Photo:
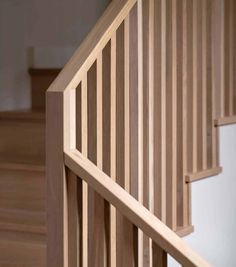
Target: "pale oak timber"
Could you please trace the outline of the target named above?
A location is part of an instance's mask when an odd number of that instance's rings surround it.
[[[115,32],[126,17],[136,2],[136,0],[123,0],[119,1],[112,1],[111,3],[105,11],[102,17],[98,21],[95,26],[69,61],[56,79],[52,84],[49,89],[49,91],[54,91],[63,92],[68,89],[76,87],[83,78],[84,73],[86,73],[94,62],[99,52],[106,46],[110,39],[113,33]]]
[[[186,175],[186,182],[190,183],[195,181],[203,179],[209,177],[217,175],[221,173],[222,172],[222,168],[221,167],[217,167],[212,169],[211,169],[195,173],[189,174]]]
[[[84,180],[113,205],[123,213],[130,220],[149,236],[167,252],[183,265],[191,267],[192,266],[210,266],[207,262],[202,259],[186,245],[184,241],[182,240],[144,207],[128,193],[118,185],[104,173],[100,170],[90,161],[86,158],[78,151],[66,151],[64,155],[66,165],[75,173]]]
[[[215,126],[220,126],[234,124],[236,123],[236,116],[229,116],[231,117],[227,117],[216,119],[215,122]]]

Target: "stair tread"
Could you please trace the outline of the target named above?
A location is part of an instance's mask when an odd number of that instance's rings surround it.
[[[45,212],[32,211],[28,210],[16,210],[4,209],[0,208],[0,230],[14,231],[21,232],[33,233],[42,234],[46,234],[46,216]]]
[[[26,157],[28,156],[21,157],[13,155],[6,155],[5,152],[2,156],[0,152],[0,169],[7,169],[18,170],[45,171],[45,159],[41,157]]]
[[[0,241],[0,266],[3,267],[42,267],[46,266],[46,244],[38,243],[33,241],[21,239],[23,240],[17,240],[15,241],[11,239],[9,240],[1,236]]]
[[[44,122],[45,120],[45,113],[41,111],[34,111],[29,109],[25,109],[26,110],[3,111],[1,111],[0,114],[0,120],[31,120],[40,122]]]

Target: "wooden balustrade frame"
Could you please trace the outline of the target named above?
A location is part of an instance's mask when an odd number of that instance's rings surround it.
[[[232,0],[202,0],[123,0],[112,1],[101,18],[54,82],[47,93],[47,145],[48,235],[48,262],[52,267],[95,266],[149,266],[159,263],[163,266],[167,266],[167,252],[186,266],[209,266],[197,256],[172,232],[161,224],[159,219],[174,231],[181,236],[193,231],[191,220],[191,182],[221,173],[218,156],[218,129],[216,125],[229,124],[235,121],[234,86],[233,74],[234,70],[234,12],[235,6]],[[217,35],[218,25],[221,30],[221,37]]]

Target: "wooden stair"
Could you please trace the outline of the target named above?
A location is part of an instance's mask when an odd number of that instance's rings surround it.
[[[54,70],[31,70],[32,100],[32,108],[27,110],[0,112],[0,267],[42,267],[46,266],[46,220],[45,199],[46,195],[45,170],[45,92],[48,87],[58,72]]]

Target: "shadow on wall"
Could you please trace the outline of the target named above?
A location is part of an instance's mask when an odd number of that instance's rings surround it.
[[[186,242],[197,252],[211,263],[214,267],[223,267],[236,266],[235,242],[236,238],[236,233],[235,229],[236,221],[235,205],[236,201],[236,125],[232,125],[228,126],[225,126],[220,129],[220,161],[224,171],[218,176],[206,179],[196,182],[192,185],[192,201],[193,223],[195,226],[195,232],[191,235],[185,238]],[[180,265],[170,258],[170,267],[179,267]]]
[[[0,2],[0,37],[1,35],[0,49],[0,110],[10,110],[30,107],[30,85],[28,71],[28,67],[43,68],[53,68],[62,67],[87,34],[94,25],[111,0],[60,0],[62,1],[53,0],[49,1],[45,0],[25,0],[27,1],[14,0],[10,1],[4,0]],[[35,52],[29,58],[29,48]]]

